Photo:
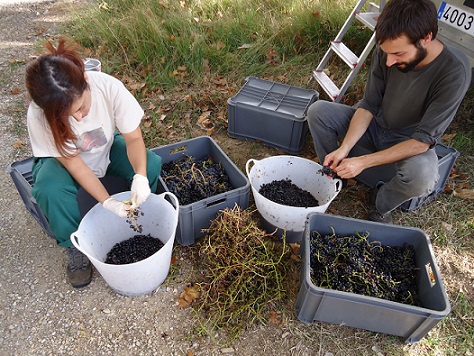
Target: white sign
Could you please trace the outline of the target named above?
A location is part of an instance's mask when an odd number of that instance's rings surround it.
[[[438,19],[442,22],[447,24],[469,35],[474,37],[474,14],[470,12],[445,2],[442,2],[438,11]]]

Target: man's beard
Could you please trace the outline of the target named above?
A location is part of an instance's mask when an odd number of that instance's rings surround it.
[[[409,62],[402,63],[396,64],[397,69],[404,73],[406,73],[412,70],[422,61],[426,58],[427,54],[427,50],[421,46],[419,42],[418,41],[415,45],[417,49],[417,52],[414,58],[414,59]]]

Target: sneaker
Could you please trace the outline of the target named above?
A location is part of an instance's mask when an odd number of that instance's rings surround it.
[[[371,221],[383,223],[392,224],[393,222],[391,213],[389,212],[385,214],[382,214],[377,211],[374,206],[374,208],[369,211],[368,216],[368,220]]]
[[[68,252],[70,260],[66,271],[68,282],[75,288],[81,288],[87,286],[91,282],[92,276],[92,266],[88,258],[81,252],[75,247],[69,247]]]

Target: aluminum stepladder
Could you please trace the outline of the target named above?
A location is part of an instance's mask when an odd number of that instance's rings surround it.
[[[367,0],[360,0],[356,5],[336,37],[330,44],[329,48],[316,69],[312,71],[312,76],[310,82],[314,79],[322,88],[334,102],[339,102],[342,98],[347,89],[358,73],[363,65],[367,57],[375,44],[375,33],[373,33],[369,41],[359,57],[343,43],[343,38],[356,19],[370,29],[374,31],[378,16],[385,5],[386,0],[380,0],[379,4],[372,2],[368,3],[366,12],[361,12]],[[333,54],[337,55],[349,66],[350,70],[348,75],[340,89],[325,72],[324,69]]]

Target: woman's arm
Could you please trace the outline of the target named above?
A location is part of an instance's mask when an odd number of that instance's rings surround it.
[[[140,127],[137,127],[135,130],[129,133],[121,133],[125,140],[128,158],[136,174],[139,174],[145,177],[147,176],[147,157],[146,150],[141,131]]]
[[[70,158],[60,157],[56,157],[66,169],[77,182],[93,197],[99,202],[102,203],[110,197],[109,193],[107,191],[96,175],[85,163],[80,156],[75,156]]]

